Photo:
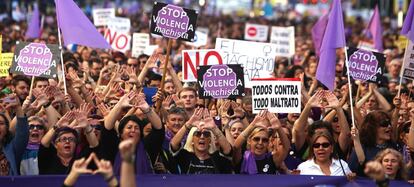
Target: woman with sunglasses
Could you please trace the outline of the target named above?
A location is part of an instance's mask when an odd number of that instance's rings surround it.
[[[351,131],[351,135],[354,144],[354,148],[349,159],[349,165],[352,171],[356,172],[358,176],[365,177],[364,170],[365,165],[367,161],[373,160],[378,153],[383,150],[387,148],[391,148],[399,150],[397,144],[392,141],[392,129],[390,119],[388,116],[388,114],[382,111],[373,111],[365,116],[365,118],[361,126],[360,133],[356,127],[352,127]]]
[[[276,115],[262,110],[254,119],[250,124],[237,138],[234,144],[234,148],[233,163],[237,171],[243,174],[277,174],[279,169],[287,155],[288,151],[290,148],[290,143],[286,135],[281,127],[281,124]],[[274,153],[281,153],[279,154],[272,154],[272,151],[268,151],[270,137],[275,133],[278,133],[283,145],[284,150],[280,152],[274,151]],[[247,140],[247,149],[244,150],[243,146]],[[277,146],[273,147],[277,149]]]
[[[323,131],[315,134],[311,139],[311,147],[309,150],[309,159],[298,166],[298,171],[299,169],[301,175],[317,175],[338,176],[344,176],[349,175],[352,173],[348,166],[346,162],[338,158],[336,154],[334,154],[334,146],[335,142],[333,138],[329,133]]]
[[[222,132],[218,128],[214,122],[213,118],[210,115],[208,109],[195,108],[195,111],[189,120],[188,120],[171,140],[170,145],[170,149],[178,164],[179,164],[183,174],[217,174],[232,173],[232,168],[230,160],[220,155],[215,143],[217,141],[221,151],[221,154],[228,155],[231,153],[231,146],[227,141]],[[188,131],[188,135],[184,147],[181,147],[181,140]]]
[[[22,160],[20,166],[20,174],[23,175],[37,175],[39,174],[38,163],[38,153],[40,142],[42,138],[46,132],[45,121],[40,117],[36,116],[32,116],[28,118],[29,130],[29,141],[25,151],[22,157]]]

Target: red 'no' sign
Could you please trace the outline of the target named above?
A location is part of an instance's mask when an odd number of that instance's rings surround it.
[[[255,36],[257,33],[257,29],[254,27],[250,27],[249,29],[248,27],[247,34],[250,36]]]

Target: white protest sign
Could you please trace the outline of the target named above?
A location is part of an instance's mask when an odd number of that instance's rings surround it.
[[[109,18],[107,24],[109,29],[114,30],[118,32],[126,32],[126,33],[130,31],[131,26],[131,22],[129,18],[115,17],[113,18]]]
[[[273,26],[272,29],[270,43],[278,45],[277,46],[276,55],[279,56],[286,57],[290,57],[294,55],[295,51],[295,39],[294,28],[293,26],[289,27],[279,27]]]
[[[182,70],[183,74],[182,79],[183,82],[196,82],[197,80],[197,68],[201,65],[212,65],[223,64],[223,59],[222,55],[225,55],[216,50],[208,49],[210,50],[183,50],[182,53]]]
[[[220,38],[217,38],[216,41],[215,49],[225,54],[223,57],[223,64],[240,64],[244,67],[245,83],[245,88],[251,88],[250,80],[254,78],[271,78],[274,70],[274,58],[275,60],[277,45],[269,43],[253,42]]]
[[[146,47],[144,51],[144,54],[151,56],[155,50],[160,46],[157,45],[150,45]]]
[[[192,42],[186,42],[187,45],[190,45],[195,47],[199,47],[207,45],[208,41],[208,37],[209,29],[207,28],[198,27],[196,31],[195,32],[194,41]]]
[[[266,109],[273,113],[301,113],[301,83],[300,79],[294,78],[283,78],[279,79],[275,78],[270,79],[258,79],[252,80],[253,85],[252,88],[252,103],[253,113],[256,114],[262,110]]]
[[[370,51],[378,52],[378,50],[376,50],[374,44],[372,42],[362,41],[362,40],[358,43],[358,47],[356,48],[358,48]]]
[[[142,54],[143,54],[147,46],[149,46],[150,42],[149,35],[148,33],[134,33],[133,36],[132,51],[132,55],[133,57],[137,57]]]
[[[404,56],[404,66],[403,73],[402,77],[408,79],[414,80],[414,46],[412,41],[410,40],[407,41],[409,42],[408,44],[406,52]]]
[[[269,28],[267,25],[263,25],[246,23],[245,28],[244,40],[260,41],[264,42],[267,41],[268,36],[268,32]]]
[[[115,9],[113,8],[107,8],[105,9],[94,9],[92,10],[94,25],[97,26],[106,26],[109,18],[114,18],[115,16]]]
[[[120,32],[107,28],[109,29],[106,29],[104,37],[114,50],[120,51],[124,53],[128,50],[130,50],[131,36],[129,33],[124,32]]]

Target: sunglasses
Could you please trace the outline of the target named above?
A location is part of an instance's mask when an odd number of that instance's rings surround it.
[[[127,64],[130,68],[132,66],[136,68],[137,66],[138,68],[138,64]]]
[[[35,130],[35,129],[39,130],[43,130],[46,128],[42,125],[29,125],[29,130]]]
[[[102,125],[93,125],[91,124],[90,126],[95,129],[100,131],[101,129],[102,131]]]
[[[66,142],[73,143],[71,142],[75,143],[76,141],[77,140],[73,137],[61,137],[63,138],[59,138],[55,141],[59,142],[63,142],[62,143]]]
[[[384,120],[379,123],[380,127],[382,127],[386,128],[391,126],[391,122],[388,120]]]
[[[263,142],[261,143],[268,143],[269,141],[269,139],[268,138],[254,137],[253,136],[252,140],[257,143],[261,141]]]
[[[211,133],[208,131],[195,131],[193,135],[197,137],[201,137],[203,134],[203,137],[208,138],[212,137],[211,136]]]
[[[335,117],[333,120],[333,122],[338,122],[338,117]]]
[[[315,148],[320,148],[321,145],[322,147],[323,148],[328,148],[331,144],[327,142],[323,143],[314,143],[312,147]]]

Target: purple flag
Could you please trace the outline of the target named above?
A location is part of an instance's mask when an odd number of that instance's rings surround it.
[[[37,4],[34,5],[34,9],[32,15],[32,16],[29,23],[28,24],[28,28],[26,32],[25,37],[27,39],[35,38],[39,38],[40,36],[41,31],[40,26],[40,15],[39,11],[38,6]]]
[[[319,19],[312,28],[312,37],[316,54],[319,56],[320,54],[320,49],[322,42],[322,41],[327,24],[328,20],[328,14],[326,14],[319,18]]]
[[[373,16],[372,16],[367,28],[368,32],[369,31],[372,38],[374,42],[375,49],[376,49],[380,52],[384,51],[383,50],[382,35],[382,30],[378,5],[375,8]]]
[[[412,24],[413,20],[414,12],[414,1],[411,1],[406,17],[404,21],[403,28],[402,26],[401,34],[406,35],[410,40],[414,42],[414,27],[413,29],[414,24]]]
[[[324,33],[320,50],[320,58],[319,63],[316,74],[316,78],[327,87],[331,90],[335,89],[334,88],[335,73],[336,57],[336,49],[339,48],[345,47],[346,43],[345,42],[345,38],[343,18],[342,14],[341,1],[339,0],[333,0],[333,4],[328,17],[328,22]]]
[[[58,20],[58,24],[62,32],[63,37],[65,45],[72,44],[77,44],[86,46],[94,48],[112,48],[103,37],[96,29],[95,27],[76,4],[71,0],[55,0],[56,6],[56,11]]]

